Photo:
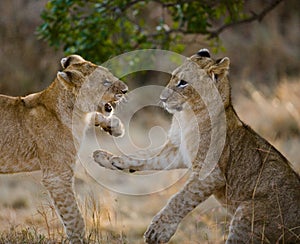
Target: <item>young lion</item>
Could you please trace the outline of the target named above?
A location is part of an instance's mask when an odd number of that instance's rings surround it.
[[[230,86],[227,75],[230,61],[227,57],[216,61],[211,58],[208,50],[202,49],[197,54],[187,59],[184,64],[175,70],[169,83],[161,95],[161,99],[165,107],[169,112],[174,113],[174,117],[169,134],[169,138],[157,157],[142,160],[136,157],[123,155],[118,157],[104,151],[94,151],[94,158],[97,163],[110,163],[112,169],[152,170],[182,168],[192,164],[192,172],[190,178],[183,188],[169,200],[168,204],[154,217],[144,236],[147,243],[166,243],[172,237],[182,219],[199,204],[213,194],[219,202],[233,214],[226,243],[273,243],[277,242],[290,243],[300,242],[300,177],[292,168],[286,158],[269,143],[241,121],[233,108],[231,101]],[[209,162],[217,164],[206,178],[201,178],[200,172],[210,148],[212,130],[222,122],[212,123],[210,112],[220,116],[221,111],[210,111],[204,101],[197,91],[204,90],[204,94],[214,94],[203,84],[213,84],[217,89],[223,103],[226,121],[225,145],[217,162]],[[197,126],[191,124],[191,117],[196,117]],[[198,138],[199,144],[195,143]]]
[[[68,237],[72,243],[83,243],[85,232],[84,221],[78,208],[73,189],[74,175],[74,168],[78,148],[86,126],[89,113],[96,113],[99,117],[101,112],[104,118],[113,111],[105,107],[117,104],[127,91],[127,86],[115,77],[105,68],[87,61],[75,54],[62,59],[61,63],[64,70],[57,73],[57,77],[49,87],[41,92],[22,97],[12,97],[0,95],[0,108],[2,118],[0,122],[0,143],[1,147],[0,156],[0,173],[4,174],[42,170],[42,183],[49,192]],[[114,128],[107,124],[102,126],[110,126],[109,133],[114,134]]]

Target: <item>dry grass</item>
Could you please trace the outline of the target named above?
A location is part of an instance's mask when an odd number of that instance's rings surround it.
[[[275,92],[267,97],[248,82],[242,83],[235,91],[238,95],[234,96],[234,102],[236,109],[242,120],[246,122],[260,134],[267,139],[287,157],[299,173],[300,169],[300,160],[299,156],[300,136],[300,79],[292,79],[288,80],[284,78],[274,90]]]

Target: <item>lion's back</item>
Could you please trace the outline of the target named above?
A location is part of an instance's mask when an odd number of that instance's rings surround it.
[[[26,108],[25,103],[21,97],[12,97],[0,95],[0,111],[1,115],[0,124],[0,155],[1,173],[9,173],[9,171],[20,172],[24,171],[28,168],[36,167],[38,169],[37,149],[37,143],[32,134],[33,134],[37,126],[34,122],[30,114],[36,109],[32,109]]]

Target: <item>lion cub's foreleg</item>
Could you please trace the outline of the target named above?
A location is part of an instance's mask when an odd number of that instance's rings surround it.
[[[128,155],[116,156],[107,151],[99,150],[95,151],[93,155],[95,162],[104,167],[111,169],[128,169],[131,171],[156,170],[165,170],[183,168],[187,168],[187,165],[183,164],[183,159],[178,147],[169,141],[156,153],[150,150],[145,150],[137,152],[135,155]]]

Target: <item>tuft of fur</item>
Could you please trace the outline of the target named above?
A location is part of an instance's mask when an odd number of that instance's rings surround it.
[[[210,58],[210,53],[208,49],[204,48],[202,49],[200,49],[197,53],[198,56],[202,57],[206,57]]]

